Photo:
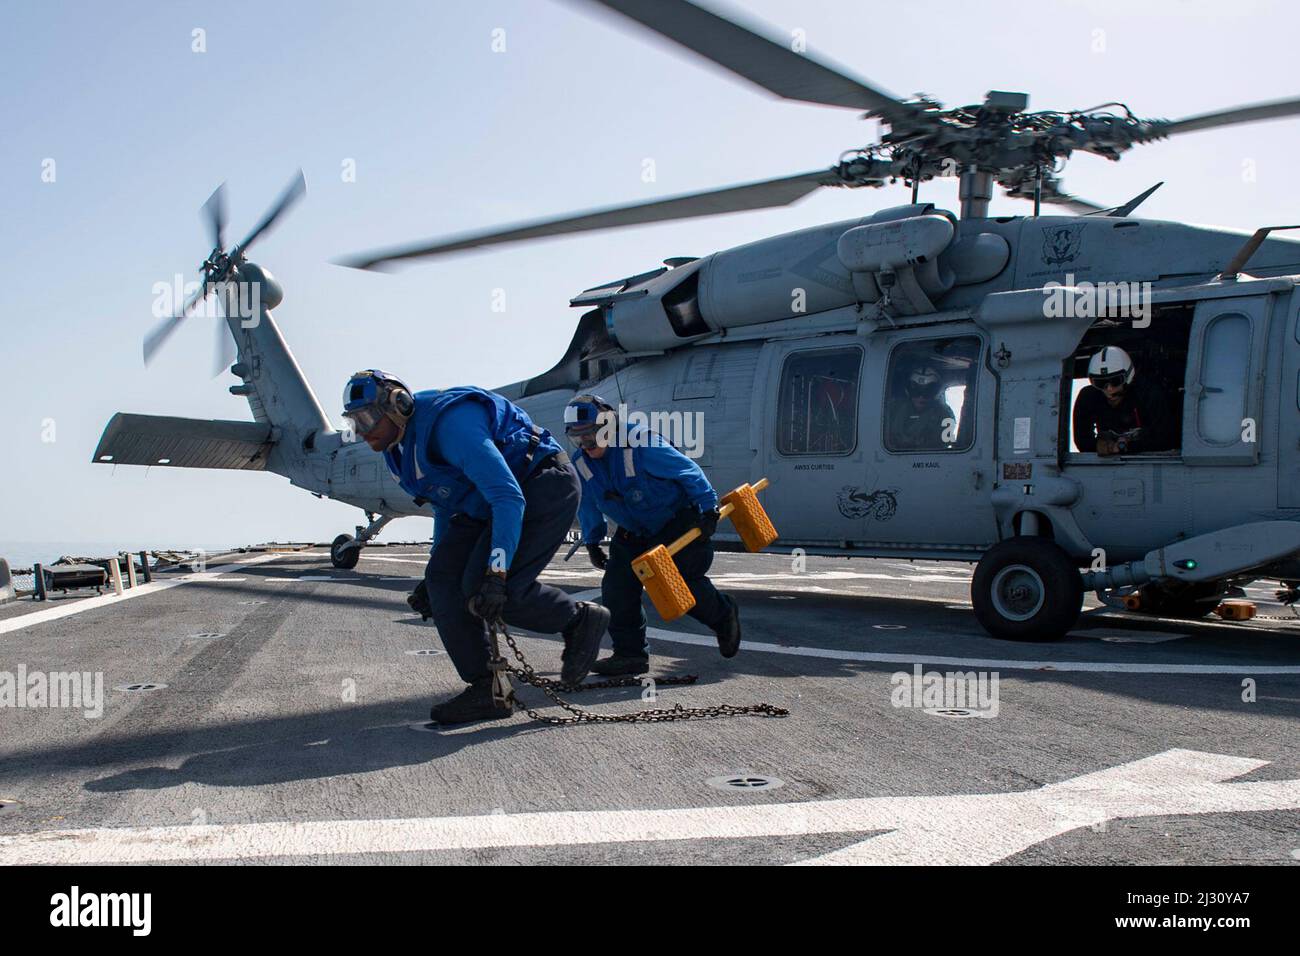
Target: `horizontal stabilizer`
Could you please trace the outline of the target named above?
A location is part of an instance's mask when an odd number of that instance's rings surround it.
[[[176,467],[247,470],[266,470],[267,456],[273,444],[270,425],[257,422],[206,420],[123,413],[116,413],[107,425],[94,454],[93,461],[99,463]]]

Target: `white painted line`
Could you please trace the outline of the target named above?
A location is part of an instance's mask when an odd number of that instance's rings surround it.
[[[1058,672],[1208,675],[1225,674],[1250,676],[1260,674],[1276,675],[1300,674],[1300,665],[1230,664],[1174,664],[1119,662],[1062,661],[967,658],[927,654],[921,651],[906,654],[878,653],[799,646],[784,646],[746,640],[741,646],[741,653],[752,652],[876,663],[907,664],[923,663],[989,670],[1047,670]],[[647,634],[650,639],[702,647],[716,648],[716,639],[711,635],[699,635],[648,626]],[[570,594],[574,600],[589,600],[600,597],[600,589],[590,589]]]
[[[708,839],[727,840],[818,834],[845,834],[850,845],[803,862],[825,864],[988,865],[1082,826],[1097,826],[1110,820],[1172,815],[1300,809],[1300,779],[1225,783],[1266,765],[1266,761],[1185,750],[1171,751],[1027,791],[983,794],[897,796],[689,808],[546,812],[404,819],[296,821],[238,824],[56,830],[0,837],[0,865],[53,865],[225,860],[491,848],[601,845]],[[860,833],[887,831],[862,841]]]
[[[385,556],[381,556],[365,554],[363,549],[362,558],[367,561],[378,561],[404,563],[413,563],[423,565],[428,565],[428,558],[404,558]]]
[[[0,620],[0,634],[12,632],[37,624],[59,619],[114,604],[137,597],[160,592],[187,583],[216,581],[214,576],[236,571],[282,557],[281,553],[259,555],[233,564],[209,568],[205,571],[173,576],[168,573],[167,580],[155,579],[152,583],[142,584],[134,588],[125,590],[122,595],[106,594],[47,608],[27,614]]]
[[[746,584],[784,580],[800,582],[821,581],[879,580],[896,582],[962,584],[966,583],[966,579],[957,578],[947,575],[914,573],[909,575],[863,572],[837,571],[821,571],[817,572],[754,573],[750,572],[727,572],[709,575],[715,583],[722,582],[733,586]]]
[[[907,664],[923,663],[989,670],[1047,670],[1055,672],[1206,675],[1222,674],[1251,676],[1261,674],[1273,675],[1300,674],[1300,665],[1236,664],[1179,664],[967,658],[929,654],[922,651],[904,654],[863,652],[825,648],[777,645],[746,640],[741,644],[741,653],[753,652],[874,663]],[[716,639],[711,635],[695,635],[651,627],[647,629],[648,636],[653,639],[689,645],[716,648]]]

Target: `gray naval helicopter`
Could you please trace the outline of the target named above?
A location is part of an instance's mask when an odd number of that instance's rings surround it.
[[[632,414],[696,416],[708,426],[699,462],[719,489],[768,476],[766,503],[784,548],[826,555],[918,558],[977,562],[971,590],[975,615],[990,633],[1008,639],[1053,640],[1073,628],[1087,590],[1108,605],[1173,617],[1203,617],[1232,589],[1259,578],[1280,579],[1294,595],[1300,569],[1300,242],[1270,236],[1272,226],[1247,234],[1133,216],[1155,187],[1112,209],[1067,194],[1056,173],[1075,150],[1117,159],[1130,147],[1186,132],[1300,114],[1300,99],[1258,104],[1173,121],[1141,119],[1120,103],[1073,112],[1028,112],[1026,94],[993,91],[978,105],[947,109],[927,98],[902,101],[753,28],[681,0],[604,0],[604,6],[781,97],[866,112],[887,130],[878,143],[845,154],[831,169],[373,252],[343,263],[369,269],[500,243],[788,204],[821,187],[911,186],[911,203],[701,256],[668,258],[660,268],[588,288],[570,302],[586,310],[561,361],[541,375],[497,389],[558,434],[565,404],[577,393],[598,392]],[[255,311],[228,304],[226,322],[238,347],[233,393],[247,396],[256,422],[213,422],[119,414],[107,425],[95,461],[270,470],[313,492],[364,508],[371,523],[333,542],[334,566],[355,567],[359,551],[394,516],[429,513],[401,492],[374,455],[331,426],[269,314],[283,294],[268,272],[244,259],[249,240],[224,253],[217,198],[208,203],[215,241],[199,293],[224,285],[228,300],[255,287]],[[1137,380],[1156,387],[1174,428],[1167,448],[1106,454],[1081,451],[1071,414],[1093,356],[1110,345],[1130,354]],[[959,176],[960,216],[919,201],[920,185],[945,174]],[[989,217],[994,186],[1033,203],[1033,216]],[[148,356],[185,313],[184,309],[145,341]],[[1074,215],[1041,215],[1045,203]]]

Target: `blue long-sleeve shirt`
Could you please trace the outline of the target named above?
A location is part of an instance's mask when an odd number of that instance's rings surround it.
[[[585,544],[596,544],[608,535],[607,517],[634,534],[652,537],[682,508],[690,504],[700,511],[717,509],[718,496],[702,470],[696,463],[657,435],[641,429],[632,429],[628,434],[629,447],[611,447],[597,460],[580,451],[574,463],[584,486],[578,515]]]
[[[433,450],[437,457],[464,472],[477,491],[462,503],[461,512],[479,520],[492,520],[490,566],[495,566],[495,559],[499,557],[502,571],[508,568],[518,547],[525,505],[524,493],[493,440],[488,410],[477,402],[463,401],[454,405],[441,415],[432,430]],[[443,520],[435,520],[434,547],[441,540]]]

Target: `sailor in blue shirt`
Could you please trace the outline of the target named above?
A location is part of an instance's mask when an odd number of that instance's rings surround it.
[[[719,519],[717,494],[698,465],[657,434],[644,428],[625,428],[621,446],[615,409],[597,395],[585,395],[576,398],[565,408],[565,431],[578,449],[573,462],[583,483],[579,516],[583,537],[594,566],[604,571],[601,600],[611,614],[609,629],[614,654],[596,662],[591,670],[603,675],[643,674],[649,669],[645,614],[641,602],[643,586],[630,565],[635,558],[657,544],[668,544],[692,527],[699,527],[704,533],[673,557],[696,602],[688,614],[714,630],[723,657],[735,656],[741,639],[737,602],[717,590],[706,575],[714,556],[711,538]],[[607,556],[601,545],[609,532],[607,517],[618,525]]]
[[[610,616],[601,605],[573,601],[564,591],[537,583],[537,576],[552,558],[573,523],[581,491],[573,465],[549,432],[533,423],[525,411],[499,395],[473,386],[412,393],[398,378],[378,370],[364,370],[351,377],[344,392],[345,413],[369,447],[382,455],[404,492],[432,507],[435,515],[434,542],[424,579],[425,605],[421,607],[418,587],[411,606],[430,612],[453,664],[469,688],[455,699],[432,707],[430,717],[441,724],[508,717],[511,709],[493,702],[486,623],[503,621],[518,628],[564,635],[562,681],[578,684],[590,671]]]

